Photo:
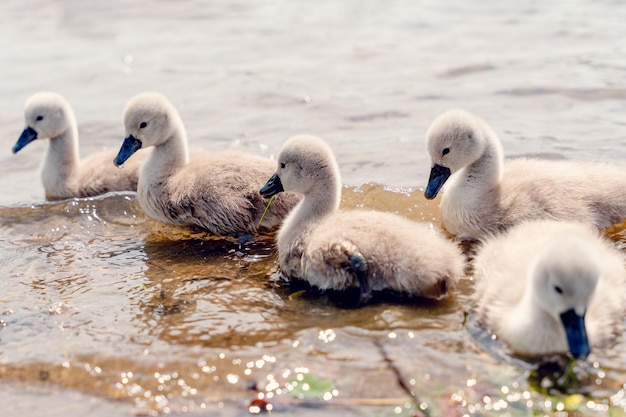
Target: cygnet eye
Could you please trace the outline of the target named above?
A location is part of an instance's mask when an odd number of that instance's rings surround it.
[[[44,116],[40,115],[39,115],[36,117],[36,121],[40,121],[44,119]]]
[[[280,167],[284,169],[286,165],[284,162],[281,162],[280,165]]]
[[[562,294],[563,292],[562,288],[560,286],[556,285],[555,287],[554,285],[554,289],[558,294]]]
[[[450,148],[444,148],[442,151],[442,156],[444,156],[450,152]]]
[[[146,127],[147,127],[147,122],[141,122],[141,124],[139,126],[140,129],[142,129]]]

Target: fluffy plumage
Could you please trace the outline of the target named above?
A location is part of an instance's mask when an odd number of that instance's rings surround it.
[[[441,216],[443,225],[450,233],[465,238],[479,239],[486,234],[505,230],[520,222],[531,219],[550,219],[578,221],[593,225],[597,228],[605,228],[626,218],[626,169],[622,166],[599,163],[572,161],[555,161],[521,158],[504,162],[501,142],[495,133],[484,121],[462,110],[452,110],[442,114],[432,124],[427,134],[427,145],[433,166],[425,194],[426,198],[434,198],[445,182],[441,205]]]
[[[26,103],[24,112],[26,127],[12,149],[15,154],[30,142],[41,139],[49,139],[49,146],[41,170],[41,178],[47,199],[57,199],[77,197],[90,197],[112,191],[135,191],[137,187],[139,165],[146,156],[143,152],[123,171],[115,168],[111,162],[116,154],[114,150],[97,152],[82,160],[79,156],[78,131],[74,113],[68,101],[58,93],[41,92],[31,96]]]
[[[149,216],[162,222],[182,226],[198,227],[216,235],[238,235],[258,232],[256,226],[267,204],[258,193],[258,188],[273,171],[275,164],[268,159],[258,156],[235,152],[206,153],[195,155],[190,163],[186,132],[178,112],[166,97],[158,93],[143,93],[131,98],[124,111],[124,122],[127,136],[115,160],[115,165],[122,165],[140,148],[154,147],[152,153],[140,171],[137,194],[140,205]],[[259,231],[271,231],[276,229],[289,211],[300,200],[296,195],[285,194],[272,203],[260,227]]]
[[[478,321],[509,346],[515,352],[523,355],[536,356],[569,352],[576,357],[584,358],[591,348],[605,345],[620,333],[624,314],[624,290],[626,286],[626,272],[623,254],[589,225],[548,220],[536,220],[521,224],[500,235],[490,238],[479,250],[475,259],[476,281],[475,299]],[[568,322],[575,327],[575,320],[579,320],[584,315],[584,328],[588,337],[586,349],[581,337],[576,337],[576,329],[566,330]]]
[[[289,276],[306,280],[317,288],[339,290],[359,286],[361,290],[361,301],[365,302],[371,297],[370,291],[389,289],[406,295],[436,298],[444,297],[463,273],[463,256],[458,247],[446,239],[429,225],[410,221],[394,214],[362,210],[338,211],[341,192],[341,179],[338,167],[331,149],[319,138],[304,135],[291,138],[283,146],[278,157],[278,167],[276,173],[260,191],[267,197],[283,190],[302,194],[304,198],[289,215],[278,233],[277,240],[281,270]]]

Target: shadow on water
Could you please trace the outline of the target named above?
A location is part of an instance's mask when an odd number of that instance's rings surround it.
[[[355,310],[336,305],[346,294],[320,293],[299,282],[287,282],[278,272],[272,235],[260,236],[242,243],[234,239],[215,239],[198,232],[159,224],[143,216],[132,194],[114,194],[91,199],[70,200],[22,207],[0,208],[0,229],[7,238],[0,242],[0,263],[5,274],[0,286],[0,379],[21,382],[28,387],[59,387],[132,403],[135,414],[172,413],[244,415],[269,406],[277,414],[319,415],[331,412],[357,415],[494,414],[506,409],[523,416],[530,412],[556,413],[570,396],[547,388],[549,373],[537,374],[533,365],[500,351],[498,356],[489,334],[477,339],[474,325],[464,323],[474,285],[470,269],[454,295],[440,302],[389,298],[383,293],[376,303]],[[363,207],[396,212],[417,221],[427,221],[438,227],[438,201],[424,201],[421,189],[393,189],[372,183],[344,190],[342,207]],[[580,391],[589,396],[573,409],[584,412],[617,404],[622,386],[614,386],[626,373],[626,362],[619,353],[625,346],[620,340],[615,348],[594,356]],[[606,231],[623,249],[625,240],[624,225]],[[465,242],[462,246],[470,258],[475,247]]]

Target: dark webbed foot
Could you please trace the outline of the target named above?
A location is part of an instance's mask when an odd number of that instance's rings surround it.
[[[237,243],[242,244],[248,243],[254,239],[254,235],[250,233],[245,233],[247,234],[240,235],[237,239]]]
[[[372,296],[367,275],[368,268],[365,260],[362,254],[358,252],[356,252],[349,255],[350,269],[355,275],[359,283],[360,291],[360,295],[358,305],[362,305],[366,304],[371,300]]]

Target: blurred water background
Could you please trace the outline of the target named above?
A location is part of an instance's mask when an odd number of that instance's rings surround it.
[[[507,156],[539,154],[560,158],[598,160],[624,165],[626,147],[626,3],[606,0],[482,2],[396,1],[227,1],[151,0],[92,2],[73,0],[4,0],[0,5],[0,375],[2,415],[38,416],[187,414],[192,415],[247,415],[268,400],[276,415],[414,415],[425,410],[432,415],[556,415],[564,409],[590,415],[624,415],[626,366],[624,339],[604,351],[592,353],[581,397],[538,390],[527,365],[486,352],[464,322],[473,285],[470,270],[455,296],[442,303],[413,304],[380,303],[357,310],[338,309],[324,298],[297,295],[277,281],[275,254],[270,236],[245,245],[189,235],[146,219],[130,194],[46,204],[38,170],[48,143],[34,142],[15,156],[10,150],[23,128],[23,104],[30,95],[44,89],[66,95],[77,115],[82,155],[120,146],[124,133],[121,116],[124,103],[137,92],[156,89],[168,95],[179,109],[193,146],[212,150],[237,149],[272,157],[290,135],[306,132],[324,137],[335,150],[346,186],[342,207],[375,207],[439,226],[437,202],[426,202],[421,193],[430,169],[423,138],[429,123],[443,110],[462,107],[486,119],[501,136]],[[622,249],[626,244],[623,227],[608,232]]]

